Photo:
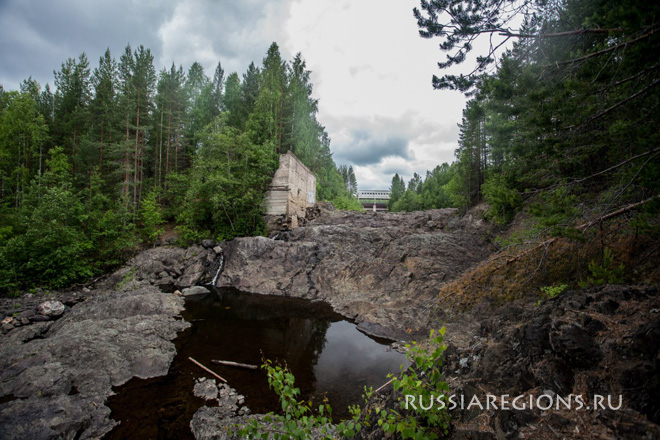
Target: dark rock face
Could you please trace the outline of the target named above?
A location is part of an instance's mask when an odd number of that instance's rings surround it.
[[[612,285],[567,292],[538,306],[533,298],[495,307],[483,304],[447,324],[447,340],[449,347],[445,354],[444,374],[453,393],[469,395],[471,390],[485,402],[485,394],[536,397],[546,394],[553,398],[580,395],[591,409],[577,409],[525,410],[454,411],[452,415],[455,424],[453,438],[480,438],[489,439],[512,438],[616,438],[621,439],[660,438],[660,343],[658,339],[660,300],[657,288]],[[605,408],[593,408],[595,395],[604,396]],[[621,408],[613,411],[619,405],[619,395],[622,400]]]
[[[134,376],[147,378],[166,374],[175,353],[174,345],[170,341],[189,324],[175,318],[183,307],[183,300],[177,296],[163,293],[149,283],[132,281],[126,283],[116,291],[110,282],[88,294],[89,299],[73,306],[57,321],[36,322],[12,331],[0,339],[0,417],[1,437],[9,439],[100,438],[115,425],[104,402],[114,386],[121,385]]]
[[[212,250],[196,244],[186,249],[169,246],[158,247],[141,252],[124,268],[114,273],[109,279],[112,284],[122,285],[134,281],[146,281],[151,284],[159,287],[163,290],[172,291],[198,285],[210,283],[218,268],[220,257]]]
[[[327,211],[304,227],[280,234],[282,239],[275,240],[263,237],[237,238],[222,246],[226,259],[224,269],[217,282],[218,286],[232,286],[240,290],[259,294],[291,296],[326,301],[338,312],[358,322],[361,329],[374,335],[400,337],[425,333],[425,310],[420,305],[436,296],[440,284],[453,278],[473,264],[485,258],[491,251],[487,238],[489,227],[483,222],[470,217],[459,218],[455,210],[447,209],[412,213],[351,213],[336,211]]]

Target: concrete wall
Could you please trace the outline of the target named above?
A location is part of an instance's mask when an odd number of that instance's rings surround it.
[[[305,218],[305,209],[315,203],[316,179],[313,173],[290,151],[285,154],[280,155],[280,164],[275,174],[265,200],[265,210],[267,215],[285,215],[289,217]]]

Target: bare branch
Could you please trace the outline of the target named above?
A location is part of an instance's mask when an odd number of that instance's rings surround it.
[[[591,117],[582,123],[577,125],[568,127],[569,130],[571,130],[598,119],[603,116],[621,106],[641,95],[659,84],[660,84],[660,79],[656,79],[656,80],[643,89],[621,101],[617,103],[597,114]]]
[[[628,163],[645,156],[659,152],[660,152],[660,147],[655,149],[654,149],[638,155],[632,157],[618,164],[604,170],[581,179],[575,180],[567,183],[570,185],[581,183],[585,181],[593,178],[607,173],[623,166]]]
[[[624,42],[615,46],[610,47],[596,52],[591,53],[582,57],[555,63],[554,65],[559,66],[583,61],[613,51],[625,46],[636,43],[653,35],[657,32],[658,29],[654,27],[647,33],[639,37],[629,41]]]
[[[594,34],[622,33],[626,30],[622,28],[616,28],[604,29],[598,28],[586,29],[581,29],[549,34],[526,34],[514,33],[507,29],[495,30],[500,31],[499,35],[518,38],[531,38],[536,39],[557,38],[575,35]]]

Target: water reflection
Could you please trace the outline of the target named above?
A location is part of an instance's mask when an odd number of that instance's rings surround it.
[[[248,294],[229,289],[224,289],[205,297],[188,299],[182,316],[193,325],[176,339],[177,355],[166,377],[147,380],[133,379],[119,389],[109,402],[115,420],[122,420],[122,426],[113,432],[109,438],[137,437],[139,431],[139,438],[190,438],[188,424],[192,415],[204,402],[191,396],[195,378],[209,375],[187,360],[192,357],[211,368],[227,380],[230,385],[246,396],[246,403],[254,413],[277,410],[279,406],[277,398],[268,386],[265,372],[212,364],[211,360],[218,359],[257,365],[261,365],[263,358],[285,362],[294,374],[303,398],[319,399],[327,395],[337,417],[346,417],[348,404],[362,403],[361,396],[364,385],[377,387],[384,383],[388,372],[399,372],[399,365],[406,360],[401,354],[387,350],[387,346],[359,332],[354,325],[345,321],[326,304],[296,299]]]

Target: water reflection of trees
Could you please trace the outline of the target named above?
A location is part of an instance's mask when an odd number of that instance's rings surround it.
[[[256,362],[254,353],[260,351],[265,358],[286,363],[296,376],[296,381],[303,394],[313,393],[316,380],[314,371],[320,355],[324,350],[326,342],[326,334],[332,322],[343,319],[327,304],[292,298],[246,294],[233,289],[222,289],[202,299],[187,301],[185,317],[196,321],[195,339],[205,339],[207,348],[234,357],[241,356],[239,350],[249,350],[252,354],[252,362]],[[228,360],[249,361],[246,357]]]

